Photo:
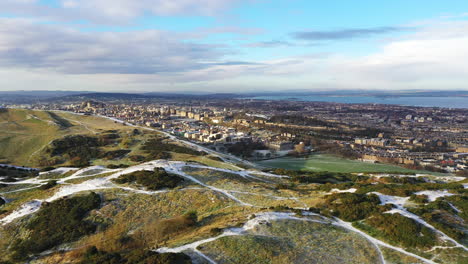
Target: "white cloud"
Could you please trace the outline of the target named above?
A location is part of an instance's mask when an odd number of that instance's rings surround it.
[[[447,22],[431,25],[412,35],[407,36],[402,39],[393,41],[385,45],[381,51],[371,55],[355,58],[346,58],[338,57],[328,62],[327,75],[336,75],[336,82],[341,86],[348,84],[355,87],[372,88],[438,88],[467,89],[468,77],[468,21],[458,21],[456,22]]]
[[[184,42],[184,36],[162,31],[141,31],[124,33],[108,32],[83,32],[56,25],[39,25],[27,20],[11,19],[0,19],[0,65],[1,73],[0,84],[7,89],[31,89],[34,84],[40,84],[39,89],[52,89],[56,87],[111,90],[196,89],[205,88],[215,92],[233,88],[237,91],[249,89],[357,89],[467,89],[468,77],[468,21],[440,21],[425,25],[415,32],[396,39],[387,40],[380,51],[364,56],[349,56],[341,54],[317,54],[254,62],[225,61],[224,56],[232,52],[225,47]]]
[[[207,67],[207,62],[216,60],[223,55],[218,46],[203,44],[188,43],[179,37],[168,32],[153,30],[126,32],[82,32],[61,26],[36,24],[26,20],[18,19],[0,19],[0,66],[5,67],[39,69],[46,69],[51,71],[74,74],[100,73],[143,74],[152,74],[176,72],[180,72]]]

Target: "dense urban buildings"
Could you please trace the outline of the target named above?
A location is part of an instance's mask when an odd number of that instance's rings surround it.
[[[348,158],[359,159],[366,162],[393,163],[412,168],[421,168],[443,172],[462,173],[468,168],[468,115],[466,109],[457,109],[370,104],[346,104],[317,102],[277,101],[242,99],[161,99],[145,100],[105,98],[80,100],[72,97],[72,99],[55,101],[53,103],[21,106],[37,109],[70,111],[87,115],[98,115],[121,120],[129,124],[150,127],[162,130],[184,139],[208,146],[218,151],[228,152],[253,160],[268,159],[288,155],[306,155],[313,151],[328,151]]]

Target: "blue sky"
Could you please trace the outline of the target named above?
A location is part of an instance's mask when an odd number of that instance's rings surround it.
[[[444,1],[397,0],[387,1],[235,0],[26,0],[1,0],[0,5],[0,90],[26,89],[124,91],[131,89],[137,91],[227,91],[366,89],[396,90],[407,89],[466,89],[468,45],[468,2],[460,0]]]

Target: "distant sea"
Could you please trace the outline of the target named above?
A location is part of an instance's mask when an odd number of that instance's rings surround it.
[[[259,96],[249,97],[249,99],[270,100],[304,101],[329,102],[355,104],[386,104],[410,106],[431,107],[460,108],[468,108],[468,97],[384,97],[362,96],[328,96],[306,95],[293,95],[289,96],[285,95],[272,95],[270,96]]]

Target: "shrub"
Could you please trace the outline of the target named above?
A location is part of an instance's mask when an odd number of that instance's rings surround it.
[[[381,206],[379,197],[373,194],[369,195],[352,193],[337,193],[328,196],[325,202],[322,206],[322,211],[325,211],[325,213],[338,217],[346,221],[354,221],[361,220],[369,216],[374,213],[381,212],[389,210],[392,206]]]
[[[128,253],[110,253],[103,251],[99,251],[95,246],[88,248],[79,264],[188,264],[192,263],[190,257],[182,253],[159,253],[151,251],[137,250],[132,251]]]
[[[9,176],[5,178],[1,181],[8,182],[14,182],[18,181],[14,178],[10,176]]]
[[[52,180],[46,183],[46,184],[39,187],[39,189],[44,190],[50,189],[51,188],[57,185],[57,181],[56,180]]]
[[[353,174],[348,173],[326,172],[328,171],[318,172],[303,171],[295,170],[279,169],[275,169],[273,172],[274,174],[290,176],[290,180],[295,182],[302,183],[331,183],[348,182],[352,182],[360,180],[365,177],[353,175]]]
[[[128,168],[130,166],[126,164],[117,164],[119,165],[115,164],[111,164],[107,166],[107,168],[112,169],[124,168]]]
[[[126,155],[132,151],[130,150],[121,149],[119,150],[115,150],[106,152],[100,156],[103,158],[109,160],[117,159],[122,157]]]
[[[406,247],[430,247],[436,245],[436,235],[428,228],[420,224],[414,220],[403,216],[399,214],[376,214],[366,220],[365,223],[375,228],[391,241]]]
[[[83,220],[88,212],[99,207],[101,202],[100,196],[94,192],[88,195],[62,199],[49,203],[44,203],[42,207],[26,226],[30,234],[27,239],[19,239],[15,241],[12,246],[13,253],[12,258],[15,260],[24,260],[31,254],[37,254],[49,249],[60,244],[73,241],[84,235],[90,234],[95,231],[95,226]]]
[[[73,136],[67,136],[63,138],[52,141],[49,147],[46,151],[53,157],[58,156],[64,156],[68,158],[73,166],[85,166],[89,165],[89,160],[98,157],[100,152],[98,147],[103,144],[95,137],[80,135],[75,135]]]
[[[141,162],[145,161],[145,157],[140,155],[132,155],[128,157],[131,161],[136,162]]]
[[[429,200],[428,201],[428,196],[426,195],[419,195],[413,194],[411,195],[409,200],[417,203],[423,203],[423,204],[428,202]]]
[[[42,172],[46,172],[51,171],[55,169],[55,167],[49,166],[47,167],[45,167],[41,169]]]
[[[173,152],[194,155],[203,155],[205,153],[194,150],[190,148],[174,144],[163,142],[163,138],[156,137],[146,141],[142,148],[148,155],[147,159],[151,160],[152,159],[167,159],[168,152]]]
[[[183,178],[176,175],[171,175],[166,172],[163,168],[155,168],[154,171],[145,171],[147,170],[133,172],[133,173],[123,175],[112,181],[119,184],[131,183],[135,183],[143,186],[150,190],[157,190],[165,188],[174,188],[180,183],[185,180]]]

